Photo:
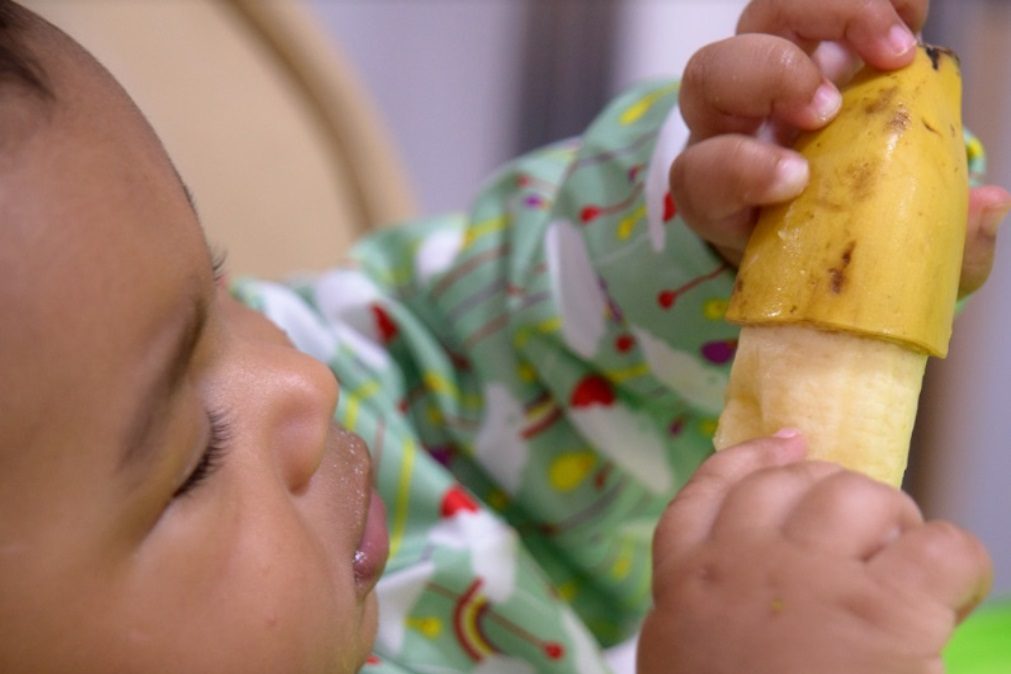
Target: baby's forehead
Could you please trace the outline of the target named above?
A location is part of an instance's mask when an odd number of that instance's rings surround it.
[[[172,165],[148,123],[113,78],[71,39],[31,16],[13,40],[8,29],[0,28],[0,335],[0,367],[5,379],[0,399],[0,429],[44,423],[46,417],[77,414],[70,403],[87,406],[87,395],[115,397],[117,389],[130,383],[131,369],[143,366],[146,345],[179,294],[189,292],[190,279],[208,274],[204,238]],[[95,407],[91,413],[105,415],[105,408]],[[23,68],[11,64],[21,57]]]

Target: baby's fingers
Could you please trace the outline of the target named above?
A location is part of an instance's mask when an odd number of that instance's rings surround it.
[[[738,33],[758,32],[779,35],[795,41],[806,48],[812,48],[820,41],[839,41],[852,49],[865,61],[878,68],[889,70],[906,65],[912,60],[916,39],[913,33],[920,30],[926,17],[928,0],[766,0],[754,0],[744,10],[738,24]]]
[[[756,207],[785,201],[798,195],[808,183],[808,163],[799,153],[742,135],[725,135],[712,138],[691,146],[681,153],[670,168],[670,191],[687,224],[703,238],[717,248],[730,263],[738,264],[754,223]]]
[[[973,292],[983,285],[989,275],[994,259],[997,230],[1011,208],[1011,196],[1002,188],[995,186],[986,186],[971,190],[968,220],[959,295],[963,296]]]
[[[944,521],[932,521],[908,532],[869,561],[867,571],[887,588],[897,592],[900,597],[921,605],[926,612],[931,606],[922,602],[932,600],[934,605],[951,611],[956,620],[961,620],[985,597],[992,583],[992,564],[988,554],[980,541],[964,530]],[[942,640],[947,634],[938,634]]]
[[[815,62],[796,45],[782,38],[766,35],[742,35],[708,45],[694,54],[685,69],[680,92],[680,110],[695,142],[723,133],[753,133],[765,119],[770,117],[794,127],[809,130],[821,127],[837,113],[841,103],[841,97],[835,86],[824,77]]]
[[[654,537],[653,555],[654,561],[654,589],[659,592],[666,578],[676,577],[669,569],[702,542],[709,539],[713,525],[719,514],[729,493],[747,477],[768,468],[795,463],[804,458],[807,444],[795,433],[784,432],[775,437],[756,439],[718,452],[704,463],[670,504],[658,523]]]

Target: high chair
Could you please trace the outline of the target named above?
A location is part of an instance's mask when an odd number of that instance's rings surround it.
[[[144,1],[96,0],[26,0],[26,5],[70,33],[114,73],[155,127],[195,201],[210,244],[227,250],[231,272],[276,278],[301,269],[317,269],[334,264],[352,241],[370,229],[412,216],[415,206],[405,174],[377,112],[337,46],[321,31],[303,2],[251,0],[200,0]]]

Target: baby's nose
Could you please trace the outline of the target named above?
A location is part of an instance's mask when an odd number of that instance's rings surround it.
[[[271,365],[266,384],[269,447],[275,456],[279,473],[290,491],[298,491],[306,484],[319,467],[324,454],[338,395],[338,383],[327,365],[288,346],[269,345]]]

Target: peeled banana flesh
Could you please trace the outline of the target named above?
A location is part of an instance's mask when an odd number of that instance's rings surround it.
[[[726,318],[742,326],[726,399],[713,444],[719,449],[790,426],[804,432],[812,457],[832,461],[897,486],[905,469],[926,358],[946,355],[957,295],[965,235],[969,189],[961,117],[961,80],[957,58],[947,50],[921,44],[913,64],[889,73],[865,68],[843,90],[843,107],[826,128],[802,137],[795,147],[809,161],[810,181],[804,192],[793,201],[763,210],[745,252]]]

